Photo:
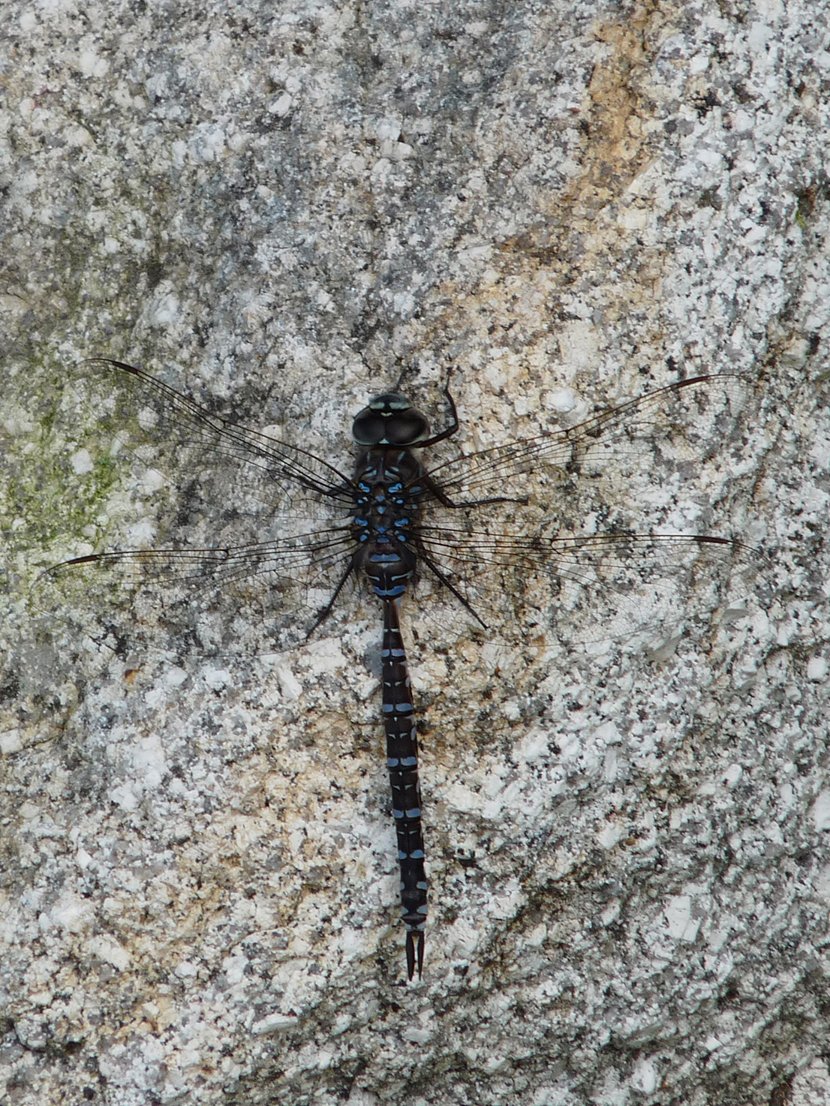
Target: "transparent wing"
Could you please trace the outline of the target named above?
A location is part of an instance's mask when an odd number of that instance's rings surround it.
[[[717,618],[738,616],[751,601],[752,582],[765,561],[762,552],[730,538],[715,535],[620,532],[564,535],[545,527],[528,536],[463,529],[456,526],[424,526],[418,531],[425,567],[453,590],[470,615],[485,623],[528,634],[534,626],[553,627],[562,643],[597,642],[640,637],[654,648],[677,634],[703,634]]]
[[[66,375],[58,415],[66,438],[88,452],[98,463],[112,466],[126,457],[161,476],[164,484],[187,496],[192,513],[209,514],[213,507],[218,515],[229,509],[241,513],[259,509],[260,505],[304,504],[307,514],[313,505],[333,501],[346,505],[350,500],[351,481],[334,466],[309,451],[255,431],[212,412],[141,369],[113,360],[97,358],[84,361]],[[179,498],[179,514],[186,508]]]
[[[116,651],[151,649],[193,650],[203,655],[263,654],[276,651],[307,636],[352,563],[353,543],[347,526],[337,526],[244,546],[116,551],[77,557],[48,569],[36,582],[32,594],[44,629],[56,638],[75,624],[90,639],[107,642]]]
[[[85,366],[72,388],[76,413],[95,411],[92,434],[112,433],[105,459],[127,456],[142,471],[171,473],[170,545],[75,557],[44,574],[34,591],[47,627],[56,612],[83,611],[83,633],[120,645],[177,637],[172,646],[224,653],[270,652],[305,636],[352,566],[354,551],[346,515],[351,501],[351,482],[323,459],[219,418],[144,372],[118,362],[99,360]],[[680,610],[691,619],[704,606],[703,589],[685,587],[704,570],[718,586],[737,562],[749,568],[757,559],[749,548],[729,539],[705,534],[658,534],[610,526],[605,534],[576,532],[589,500],[603,525],[611,517],[585,472],[585,462],[640,458],[658,430],[665,437],[675,423],[728,403],[733,377],[696,377],[605,412],[575,427],[450,461],[431,471],[424,516],[415,538],[427,576],[448,585],[470,612],[498,634],[500,621],[515,625],[554,624],[573,640],[600,640],[663,624]],[[555,465],[579,491],[559,498],[580,514],[568,533],[564,506],[555,526],[538,520],[522,498],[527,480],[518,485],[514,477]],[[489,496],[510,502],[452,510],[444,504]],[[154,530],[146,545],[159,544]]]
[[[676,430],[686,447],[693,444],[699,432],[704,433],[710,442],[722,441],[723,423],[732,420],[732,406],[742,398],[743,388],[740,377],[733,374],[711,374],[681,381],[599,413],[576,425],[449,460],[430,469],[428,476],[440,495],[454,502],[462,503],[493,496],[521,496],[524,488],[517,489],[516,479],[532,473],[541,476],[553,468],[570,476],[579,471],[601,471],[609,465],[642,461],[663,445],[669,446]],[[719,423],[722,427],[717,435],[713,432]]]

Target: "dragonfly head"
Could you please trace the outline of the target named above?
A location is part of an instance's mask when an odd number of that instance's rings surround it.
[[[410,404],[406,397],[398,393],[386,393],[373,398],[355,417],[352,431],[354,440],[359,446],[370,447],[376,446],[411,447],[429,436],[429,424],[425,416]]]

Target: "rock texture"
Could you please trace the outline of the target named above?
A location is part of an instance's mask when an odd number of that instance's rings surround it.
[[[828,1100],[830,805],[827,741],[830,260],[828,4],[778,0],[686,2],[278,2],[21,4],[4,8],[2,328],[6,355],[0,404],[2,867],[0,910],[0,1097],[11,1104],[446,1104],[810,1106]],[[206,659],[171,642],[168,655],[125,657],[84,633],[84,603],[56,614],[54,653],[38,646],[30,588],[41,568],[83,549],[157,538],[170,506],[93,458],[96,410],[74,429],[54,417],[68,367],[97,352],[141,364],[202,400],[349,464],[348,422],[367,397],[403,379],[420,404],[436,412],[449,365],[465,425],[463,447],[480,448],[702,371],[741,373],[744,398],[728,437],[701,431],[697,453],[618,489],[621,500],[660,501],[668,516],[737,534],[762,550],[748,601],[710,633],[649,649],[624,644],[563,652],[552,627],[501,626],[498,638],[455,626],[447,604],[430,623],[411,602],[413,681],[422,713],[423,766],[432,904],[425,979],[405,986],[377,701],[378,612],[358,595],[346,599],[323,634],[304,646],[253,661]]]

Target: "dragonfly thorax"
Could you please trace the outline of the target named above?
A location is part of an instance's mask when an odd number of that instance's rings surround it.
[[[406,397],[398,393],[385,393],[370,400],[369,404],[358,413],[354,420],[352,432],[354,441],[360,446],[369,447],[379,446],[406,447],[414,446],[429,436],[429,423],[425,416],[412,405]]]

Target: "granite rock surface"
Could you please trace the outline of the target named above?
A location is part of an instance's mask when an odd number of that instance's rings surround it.
[[[4,10],[0,159],[4,362],[0,420],[0,753],[0,1089],[12,1106],[194,1104],[578,1106],[811,1106],[829,1100],[830,790],[827,747],[830,254],[828,3],[822,1],[416,3],[307,0],[214,4],[9,2]],[[67,404],[91,354],[139,364],[213,410],[312,450],[348,472],[350,420],[370,395],[401,384],[439,425],[450,367],[466,452],[573,423],[602,407],[697,374],[729,373],[730,419],[655,426],[674,445],[604,476],[614,515],[581,519],[584,529],[643,524],[738,537],[740,570],[712,597],[706,572],[688,570],[673,601],[682,631],[629,637],[568,630],[580,610],[479,630],[427,582],[406,604],[407,637],[420,722],[431,906],[424,980],[406,985],[379,711],[379,610],[356,588],[312,639],[262,655],[207,655],[185,636],[140,645],[147,610],[116,593],[102,616],[79,590],[43,601],[37,574],[66,556],[178,540],[184,522],[234,528],[234,486],[209,505],[187,494],[195,473],[156,472],[152,457],[112,452],[100,431],[104,403]],[[519,490],[555,520],[582,505],[548,498],[545,480],[530,472]],[[639,601],[620,595],[618,611],[637,617]],[[256,603],[237,615],[257,625]]]

